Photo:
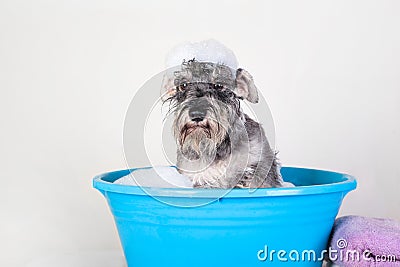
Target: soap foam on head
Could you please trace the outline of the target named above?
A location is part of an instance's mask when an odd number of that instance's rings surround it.
[[[234,72],[238,67],[238,63],[235,55],[232,50],[231,50],[224,45],[217,41],[212,39],[191,43],[184,43],[173,48],[168,54],[165,62],[166,68],[170,68],[175,67],[181,65],[184,60],[186,61],[190,60],[195,59],[200,62],[210,62],[224,65],[230,67]]]

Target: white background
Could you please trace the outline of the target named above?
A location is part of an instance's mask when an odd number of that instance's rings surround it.
[[[1,0],[0,5],[0,108],[1,127],[0,262],[1,266],[47,266],[43,258],[59,255],[86,255],[120,248],[113,220],[103,197],[90,186],[93,175],[112,170],[126,168],[123,155],[122,134],[125,112],[136,90],[149,78],[163,69],[165,55],[170,48],[184,41],[196,41],[212,37],[218,39],[236,52],[240,65],[252,73],[259,88],[266,97],[274,116],[276,126],[277,146],[282,164],[334,170],[355,175],[359,183],[358,189],[347,196],[340,213],[400,219],[399,205],[400,151],[400,1],[394,1],[172,1],[21,1]],[[85,266],[82,262],[70,266]]]

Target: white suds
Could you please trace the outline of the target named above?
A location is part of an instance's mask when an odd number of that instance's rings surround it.
[[[165,166],[156,166],[152,168],[147,168],[137,169],[131,172],[131,174],[124,176],[120,178],[113,183],[117,184],[128,185],[149,187],[168,188],[192,188],[192,184],[190,180],[187,176],[180,174],[175,167]]]
[[[185,43],[177,46],[171,50],[168,54],[166,58],[166,68],[170,68],[178,66],[182,64],[183,60],[187,61],[194,58],[200,62],[210,62],[225,65],[229,67],[233,70],[236,70],[238,67],[238,63],[235,55],[232,50],[231,50],[219,42],[213,39],[192,43]]]

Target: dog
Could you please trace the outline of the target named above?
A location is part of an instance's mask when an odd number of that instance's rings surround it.
[[[260,125],[241,110],[241,101],[246,100],[252,103],[257,103],[259,99],[258,93],[252,77],[247,71],[241,68],[234,70],[223,64],[208,62],[201,62],[193,58],[182,63],[173,73],[173,77],[166,78],[163,85],[166,91],[164,97],[164,103],[169,103],[169,112],[174,115],[173,132],[177,145],[177,167],[179,172],[189,177],[194,187],[203,188],[247,188],[270,187],[283,187],[283,182],[280,172],[280,165],[276,157],[275,151],[271,149],[263,129]]]

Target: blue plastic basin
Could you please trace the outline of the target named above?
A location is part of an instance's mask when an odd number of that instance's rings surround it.
[[[116,171],[96,176],[93,180],[93,186],[105,196],[115,220],[128,266],[133,267],[159,267],[163,266],[184,267],[216,267],[285,266],[322,266],[321,254],[326,247],[331,229],[343,199],[348,192],[356,188],[356,181],[352,176],[328,171],[289,167],[283,167],[281,171],[285,181],[291,182],[297,186],[293,188],[265,188],[250,192],[246,189],[234,189],[221,198],[206,205],[188,208],[174,206],[162,203],[174,201],[183,205],[206,199],[211,199],[222,191],[218,189],[187,189],[147,188],[145,193],[141,187],[112,184],[115,180],[128,174],[133,170]],[[155,198],[148,195],[149,191]]]

